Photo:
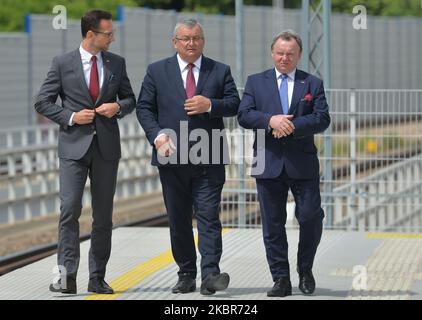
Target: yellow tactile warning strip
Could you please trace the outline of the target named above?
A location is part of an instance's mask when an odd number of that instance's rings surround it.
[[[365,265],[348,268],[337,269],[332,275],[352,277],[352,286],[346,299],[357,300],[408,300],[412,298],[412,294],[411,290],[414,281],[421,279],[422,275],[419,270],[422,263],[422,234],[402,233],[367,233],[366,239],[385,239],[368,259]]]
[[[88,296],[85,300],[114,300],[118,298],[123,293],[141,282],[146,278],[150,276],[174,262],[172,254],[171,249],[170,249],[147,261],[140,264],[122,275],[116,279],[110,282],[110,285],[116,293],[110,295],[100,294],[93,294]],[[230,231],[231,229],[223,228],[222,233],[223,235]],[[197,236],[195,236],[195,244],[197,247]]]
[[[399,238],[412,239],[422,239],[422,233],[399,233],[381,232],[371,232],[366,234],[366,237],[370,239],[391,239],[396,238],[401,239]]]

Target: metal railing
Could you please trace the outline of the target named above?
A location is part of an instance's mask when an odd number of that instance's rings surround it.
[[[365,230],[399,230],[422,231],[421,194],[420,189],[422,178],[419,173],[422,157],[422,90],[370,90],[332,89],[326,90],[332,120],[331,132],[316,135],[315,140],[318,148],[321,168],[321,185],[322,205],[326,213],[325,228],[341,228]],[[247,169],[239,175],[238,165],[233,164],[229,167],[222,205],[230,226],[256,227],[260,225],[260,215],[254,178],[248,178]],[[290,193],[288,207],[288,226],[297,227],[294,217],[294,201]],[[245,153],[252,149],[252,142],[245,130],[244,145]],[[331,138],[331,153],[326,147],[327,138]],[[331,178],[326,169],[328,162],[331,168]]]
[[[335,189],[334,211],[335,213],[334,222],[336,226],[358,230],[420,230],[422,225],[422,162],[420,156],[416,156],[409,159],[404,160],[380,170],[376,173]]]
[[[332,143],[331,154],[328,158],[325,142],[327,133],[317,135],[315,140],[319,151],[321,170],[321,188],[325,212],[331,214],[325,218],[326,227],[373,230],[408,230],[417,231],[422,229],[421,213],[422,157],[422,90],[326,90],[332,119],[330,138]],[[0,224],[9,223],[59,213],[58,183],[57,129],[55,124],[0,131]],[[151,148],[135,116],[131,115],[120,122],[122,157],[119,167],[116,199],[124,199],[161,190],[157,170],[150,165]],[[226,180],[222,200],[222,215],[225,226],[260,227],[260,215],[254,179],[250,178],[248,163],[239,161],[226,167]],[[241,157],[251,157],[253,140],[252,131],[239,128],[236,117],[225,119],[233,152],[241,153]],[[290,194],[288,208],[288,226],[296,226],[293,212],[294,205]],[[85,192],[82,205],[90,206],[90,192]],[[331,179],[327,179],[326,162],[331,164]],[[333,187],[330,191],[325,188],[328,183]]]
[[[0,144],[3,148],[0,152],[0,224],[7,223],[11,224],[23,220],[30,220],[37,217],[52,214],[58,214],[60,205],[58,193],[59,189],[57,145],[58,126],[53,124],[4,131],[0,132]],[[160,191],[161,187],[156,169],[150,165],[151,147],[138,123],[134,121],[122,121],[120,126],[122,153],[122,158],[119,164],[118,178],[115,199],[125,199],[147,193]],[[83,198],[83,205],[89,207],[91,203],[88,180]]]

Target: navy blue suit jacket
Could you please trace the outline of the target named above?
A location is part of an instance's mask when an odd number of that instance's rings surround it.
[[[282,110],[275,71],[274,68],[248,77],[242,100],[239,107],[238,118],[240,125],[247,129],[266,129],[265,146],[257,146],[257,141],[255,136],[254,151],[254,156],[258,156],[258,161],[265,161],[265,166],[263,170],[256,171],[262,163],[252,167],[252,176],[263,179],[269,179],[278,177],[284,167],[289,177],[296,179],[311,179],[319,177],[319,163],[317,155],[317,149],[314,143],[314,134],[324,131],[331,123],[322,80],[301,70],[296,70],[294,88],[289,113],[295,116],[292,121],[295,127],[294,133],[290,136],[277,139],[272,136],[271,130],[268,130],[270,118],[274,115],[282,114]],[[304,96],[313,97],[311,99]]]
[[[203,129],[208,133],[209,141],[209,159],[207,164],[212,163],[212,154],[213,144],[220,143],[219,149],[220,151],[219,164],[223,164],[223,148],[227,148],[227,144],[220,141],[212,141],[212,129],[224,129],[223,117],[236,116],[240,100],[235,83],[231,74],[230,67],[226,65],[203,56],[195,95],[201,95],[210,99],[212,104],[211,112],[192,116],[188,116],[183,104],[187,98],[178,62],[177,55],[149,64],[141,89],[136,110],[138,119],[146,134],[147,139],[153,147],[152,165],[160,166],[154,144],[154,140],[162,129],[171,129],[177,133],[177,148],[178,160],[180,153],[180,121],[187,121],[189,132],[195,129]]]

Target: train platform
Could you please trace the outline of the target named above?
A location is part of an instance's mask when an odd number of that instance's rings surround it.
[[[197,291],[187,294],[172,294],[171,289],[177,281],[177,267],[172,258],[168,228],[147,227],[115,228],[113,235],[112,253],[108,265],[106,280],[115,290],[114,295],[100,295],[87,293],[88,275],[88,261],[89,240],[81,243],[81,259],[77,282],[78,292],[75,296],[49,292],[48,288],[55,275],[56,255],[48,257],[0,277],[0,299],[5,300],[205,300],[316,300],[373,299],[422,300],[422,234],[406,233],[373,233],[335,230],[325,230],[314,264],[314,274],[317,285],[315,293],[310,296],[305,296],[298,290],[298,277],[295,269],[298,238],[298,230],[290,228],[287,232],[289,243],[289,254],[293,295],[285,298],[267,298],[266,291],[273,285],[266,259],[261,229],[223,229],[223,254],[220,266],[222,271],[230,274],[231,280],[228,288],[211,296],[203,296],[199,294],[200,274],[197,278]]]

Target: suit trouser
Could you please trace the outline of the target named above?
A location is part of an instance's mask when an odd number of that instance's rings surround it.
[[[289,187],[291,189],[295,202],[295,215],[299,223],[299,241],[297,257],[297,270],[299,273],[311,270],[318,245],[321,238],[322,232],[324,213],[321,207],[321,202],[319,186],[319,178],[309,180],[291,179],[283,169],[282,175],[274,179],[256,179],[262,221],[264,242],[266,250],[267,259],[274,282],[282,277],[286,278],[290,278],[290,274],[288,256],[288,245],[285,225],[287,216],[286,205]]]
[[[201,275],[202,281],[209,273],[220,273],[219,264],[222,253],[222,229],[219,217],[222,187],[225,181],[225,169],[223,165],[209,166],[183,165],[185,166],[159,167],[160,178],[163,190],[163,195],[169,219],[171,243],[173,256],[179,267],[179,274],[188,273],[195,278],[197,273],[196,260],[196,252],[192,227],[192,219],[194,214],[197,220],[198,236],[198,248],[201,255]]]
[[[92,214],[92,220],[91,245],[89,253],[89,270],[90,278],[100,277],[104,278],[111,249],[113,199],[116,187],[118,160],[107,161],[102,158],[98,145],[97,137],[95,136],[86,154],[80,160],[60,159],[60,191],[61,211],[59,223],[58,260],[58,264],[64,266],[69,277],[76,278],[80,257],[79,234],[79,224],[78,220],[81,214],[83,193],[88,175],[90,179]]]

